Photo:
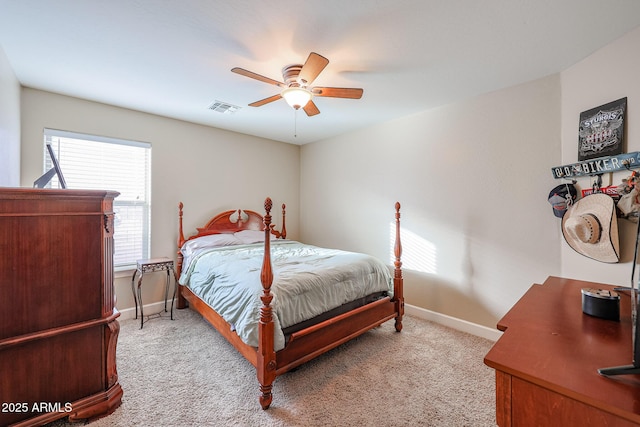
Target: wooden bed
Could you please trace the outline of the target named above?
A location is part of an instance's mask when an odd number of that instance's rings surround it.
[[[177,306],[180,310],[188,306],[199,313],[245,357],[256,369],[260,392],[259,401],[263,409],[268,409],[272,401],[272,386],[276,377],[290,370],[391,319],[395,319],[395,328],[398,332],[402,330],[402,320],[404,312],[403,281],[401,266],[400,215],[400,203],[395,204],[395,217],[396,231],[394,253],[395,257],[393,279],[394,297],[388,296],[304,328],[290,335],[285,348],[274,352],[274,324],[271,303],[273,297],[271,290],[273,275],[271,256],[271,234],[277,238],[286,238],[285,215],[285,205],[282,205],[282,231],[276,230],[271,218],[272,200],[268,198],[264,202],[265,213],[264,217],[250,210],[226,211],[215,216],[195,234],[187,238],[184,237],[182,220],[183,216],[183,204],[179,203],[179,231],[176,276],[180,277],[183,266],[183,255],[180,249],[189,240],[213,234],[232,233],[243,230],[259,230],[265,232],[264,249],[260,279],[262,286],[260,317],[258,328],[258,347],[246,345],[220,315],[188,288],[180,284],[177,285]]]

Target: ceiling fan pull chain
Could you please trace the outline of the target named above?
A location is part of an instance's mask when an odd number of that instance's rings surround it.
[[[294,109],[294,138],[297,138],[297,109]]]

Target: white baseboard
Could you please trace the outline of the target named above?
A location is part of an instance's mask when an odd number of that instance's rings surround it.
[[[481,337],[495,342],[501,337],[502,332],[497,330],[456,318],[419,307],[405,304],[405,313],[425,320],[432,321],[457,330]]]
[[[503,333],[500,331],[466,321],[419,307],[405,304],[405,313],[415,317],[441,324],[448,327],[493,341],[497,341]],[[164,309],[164,305],[163,301],[143,305],[145,316],[162,312]],[[135,319],[135,307],[119,310],[121,314],[119,320]],[[167,303],[167,309],[170,310],[171,306],[170,299]]]
[[[164,313],[164,302],[162,301],[143,305],[143,310],[146,317],[150,315],[156,314],[161,312]],[[124,320],[135,319],[136,315],[136,310],[134,306],[130,308],[121,309],[123,310],[118,309],[121,315],[120,314],[119,320]],[[167,300],[167,310],[171,310],[171,300]],[[175,311],[175,304],[174,309]]]

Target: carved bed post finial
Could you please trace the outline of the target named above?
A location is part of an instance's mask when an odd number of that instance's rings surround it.
[[[267,198],[264,203],[265,213],[263,219],[265,236],[264,247],[265,248],[261,276],[261,281],[265,294],[269,293],[273,278],[270,255],[270,241],[271,219],[270,211],[272,207],[272,202],[270,198]]]
[[[184,240],[183,225],[183,203],[179,201],[179,229],[178,244],[178,248],[181,248],[184,243],[185,239]]]
[[[261,273],[261,282],[263,289],[263,293],[260,298],[263,304],[260,310],[259,331],[259,336],[257,376],[259,381],[261,394],[259,400],[263,409],[267,409],[270,405],[272,400],[272,386],[276,376],[276,364],[273,337],[274,335],[274,327],[271,303],[273,296],[271,292],[271,287],[273,279],[273,274],[270,253],[270,241],[271,219],[270,213],[272,206],[272,202],[270,198],[266,198],[264,205],[265,210],[264,221],[264,229],[265,235],[263,263]]]
[[[282,239],[286,239],[286,206],[283,202],[282,207],[282,222],[281,237]]]
[[[394,299],[396,302],[396,309],[397,313],[395,324],[395,328],[399,333],[402,329],[402,319],[404,312],[403,283],[402,270],[401,268],[402,264],[401,258],[402,252],[400,219],[400,203],[396,202],[395,206],[396,232],[394,251],[395,258],[394,265]]]

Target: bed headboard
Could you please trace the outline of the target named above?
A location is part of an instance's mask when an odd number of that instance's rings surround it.
[[[231,210],[220,213],[210,219],[205,226],[197,228],[197,233],[185,239],[183,231],[183,203],[179,202],[179,229],[178,246],[179,248],[188,240],[207,235],[213,234],[232,233],[243,230],[255,230],[260,231],[264,230],[264,219],[262,215],[250,210]],[[285,223],[286,207],[284,203],[282,206],[282,231],[275,230],[275,224],[270,224],[270,232],[277,238],[286,238],[286,228]]]
[[[242,230],[263,230],[263,217],[254,211],[237,209],[223,212],[210,219],[208,223],[203,227],[197,229],[199,235],[226,233],[234,232]]]

